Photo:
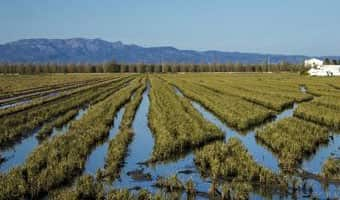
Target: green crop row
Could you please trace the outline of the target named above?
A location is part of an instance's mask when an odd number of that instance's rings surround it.
[[[15,199],[27,196],[31,198],[36,198],[42,194],[60,186],[71,180],[83,170],[87,157],[95,145],[107,136],[114,117],[119,108],[129,101],[131,95],[142,85],[137,77],[130,85],[119,90],[103,101],[89,108],[88,113],[80,120],[72,124],[67,134],[63,134],[41,144],[30,154],[23,166],[10,170],[8,174],[2,175],[0,182],[0,199]]]
[[[179,80],[179,79],[172,78],[167,80],[172,84],[179,88],[184,94],[186,96],[200,103],[209,110],[214,113],[228,124],[228,125],[240,130],[247,129],[255,125],[263,123],[267,119],[274,117],[275,113],[272,111],[256,104],[246,101],[239,97],[219,93],[193,83],[186,81]]]
[[[322,105],[339,111],[340,109],[340,102],[339,98],[335,97],[327,96],[323,96],[321,97],[315,98],[312,102],[318,105]]]
[[[112,74],[66,74],[68,75],[62,74],[48,74],[44,75],[18,75],[0,76],[0,94],[1,92],[0,98],[21,95],[29,93],[42,91],[71,85],[76,84],[82,84],[90,81],[103,80],[113,78],[117,76]]]
[[[333,97],[340,98],[340,92],[339,90],[332,87],[327,84],[328,83],[320,79],[320,83],[316,82],[317,81],[307,83],[306,85],[309,93],[316,96],[328,96]]]
[[[34,108],[26,111],[17,113],[9,116],[0,118],[0,132],[2,133],[0,136],[0,144],[3,145],[17,140],[26,135],[35,128],[41,125],[48,120],[61,114],[65,113],[70,110],[78,107],[88,103],[94,100],[104,92],[107,92],[106,89],[111,93],[123,86],[126,82],[126,79],[118,82],[113,83],[112,86],[98,88],[94,88],[86,91],[62,100],[45,105]]]
[[[327,178],[338,179],[340,179],[340,160],[335,158],[331,158],[327,159],[322,168],[322,173],[321,175]]]
[[[270,148],[279,158],[280,165],[284,171],[294,171],[298,163],[302,160],[303,156],[310,154],[315,151],[318,146],[323,143],[327,143],[329,134],[327,129],[321,127],[313,123],[309,122],[297,118],[291,117],[276,122],[268,125],[256,131],[256,137],[258,141],[262,143],[266,146]]]
[[[106,79],[108,78],[104,79],[92,80],[87,81],[77,82],[70,84],[65,84],[67,85],[62,84],[58,85],[51,89],[49,88],[40,88],[39,91],[27,91],[23,92],[20,94],[16,95],[12,95],[9,97],[0,99],[0,103],[1,105],[14,103],[20,103],[20,101],[27,100],[31,100],[31,101],[39,99],[44,99],[62,94],[66,91],[69,92],[73,90],[77,91],[77,89],[82,88],[86,88],[86,86],[93,86],[97,85],[101,83],[104,83],[111,80],[114,80],[114,78]]]
[[[216,126],[206,120],[197,112],[186,98],[182,98],[175,94],[173,87],[153,75],[150,79],[151,84],[150,101],[149,124],[155,138],[155,143],[152,155],[151,161],[159,161],[167,159],[173,156],[217,139],[223,139],[224,135]]]
[[[37,134],[37,138],[40,140],[43,140],[49,136],[52,132],[54,127],[56,128],[60,128],[61,127],[66,123],[76,116],[79,110],[80,109],[76,108],[67,112],[67,113],[58,117],[57,119],[50,122],[44,124]],[[92,102],[88,103],[93,105],[103,100],[112,94],[112,89],[114,89],[117,87],[115,86],[109,88],[105,88],[106,91],[104,91],[98,96],[92,100],[90,101]]]
[[[132,192],[127,189],[123,189],[119,190],[114,189],[107,191],[104,186],[102,182],[97,182],[92,176],[86,175],[82,175],[78,180],[73,188],[69,189],[64,189],[56,191],[49,195],[48,198],[54,200],[82,200],[86,199],[101,200],[105,200],[103,199],[110,200],[170,200],[179,199],[181,195],[177,195],[173,193],[168,194],[164,192],[157,192],[156,194],[152,194],[146,190],[142,189],[137,192]]]
[[[308,102],[300,104],[294,112],[294,116],[310,121],[323,125],[324,125],[337,130],[340,129],[340,109],[336,109],[338,105],[338,100],[333,103],[317,100],[314,103],[314,99],[312,102]],[[323,98],[325,97],[320,97]]]
[[[2,117],[17,113],[23,111],[25,111],[32,108],[45,105],[51,103],[53,103],[60,100],[65,99],[83,92],[97,88],[108,86],[116,82],[119,82],[125,79],[125,80],[127,79],[123,77],[121,78],[117,78],[106,81],[101,82],[99,83],[88,85],[70,90],[65,91],[58,94],[54,96],[48,97],[42,97],[34,99],[30,102],[25,104],[19,105],[12,107],[0,110],[0,117]]]
[[[51,122],[47,123],[46,122],[38,132],[36,136],[39,140],[43,140],[47,138],[52,132],[54,128],[60,128],[66,123],[76,116],[78,112],[78,109],[73,109],[60,116],[55,120]]]
[[[131,128],[133,120],[135,116],[138,106],[141,102],[143,93],[146,87],[146,83],[143,79],[143,84],[136,92],[133,99],[126,105],[124,114],[119,128],[119,132],[116,135],[109,143],[108,152],[106,158],[106,162],[104,170],[98,173],[98,177],[103,178],[107,178],[112,182],[119,174],[119,172],[125,157],[128,150],[128,146],[132,140],[134,134]]]
[[[204,84],[210,87],[221,91],[231,95],[239,96],[271,108],[275,110],[279,110],[286,106],[290,102],[295,101],[299,102],[309,100],[313,97],[311,95],[302,93],[299,89],[302,84],[295,82],[291,83],[292,79],[296,81],[302,78],[301,77],[297,77],[292,74],[288,76],[284,75],[272,74],[270,75],[262,74],[200,74],[199,76],[192,74],[183,76],[176,75],[176,78],[180,78],[194,82],[197,84]],[[168,75],[169,77],[173,77],[173,75]],[[284,79],[285,81],[280,80]]]
[[[258,165],[253,159],[246,149],[239,140],[235,138],[230,138],[227,143],[218,142],[204,146],[203,148],[195,152],[195,163],[198,168],[203,175],[209,175],[213,181],[225,180],[241,182],[259,183],[263,185],[281,184],[280,177],[269,170],[263,167]]]
[[[193,82],[194,84],[198,84],[203,86],[209,89],[215,90],[223,94],[234,96],[236,96],[253,103],[258,104],[267,108],[272,109],[276,111],[280,111],[286,107],[292,104],[293,104],[294,99],[281,96],[272,96],[274,95],[258,92],[256,92],[252,91],[251,86],[249,89],[245,89],[237,86],[237,84],[233,83],[231,85],[223,83],[221,80],[217,79],[210,79],[199,82]]]

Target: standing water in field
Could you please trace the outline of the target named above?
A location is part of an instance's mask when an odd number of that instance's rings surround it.
[[[231,137],[235,137],[241,140],[257,163],[261,165],[270,169],[275,172],[279,172],[280,170],[277,158],[271,152],[261,145],[256,142],[255,137],[255,131],[251,130],[246,133],[239,133],[232,129],[227,126],[216,117],[212,113],[208,111],[202,106],[196,102],[192,101],[192,105],[203,115],[205,119],[212,122],[219,127],[222,131],[226,132],[226,141]],[[326,199],[327,197],[334,198],[340,196],[340,192],[338,185],[330,184],[327,186],[320,182],[312,179],[306,179],[305,182],[308,188],[293,192],[287,196],[287,198],[308,199],[313,196],[319,198]],[[321,147],[312,159],[308,160],[303,163],[304,168],[308,168],[315,172],[321,172],[322,163],[330,156],[336,157],[340,157],[340,135],[334,135],[334,139],[326,146]],[[287,109],[282,112],[276,116],[274,122],[289,117],[292,117],[295,109],[297,108],[297,104],[295,103],[292,108]],[[264,198],[254,193],[250,193],[250,199],[262,199]],[[283,199],[279,194],[275,195],[270,198],[277,199]],[[267,123],[258,126],[260,127],[265,126]],[[177,88],[176,93],[181,93]],[[309,188],[313,188],[310,191]],[[274,121],[270,121],[269,123]]]
[[[151,130],[148,126],[148,113],[150,104],[148,94],[150,90],[150,86],[148,85],[147,89],[143,94],[143,98],[139,107],[136,112],[136,116],[133,123],[134,137],[133,141],[130,145],[128,155],[125,161],[125,165],[122,169],[120,177],[112,184],[116,188],[128,188],[133,190],[137,190],[141,188],[146,189],[152,192],[156,192],[160,189],[154,187],[157,177],[169,177],[176,174],[179,179],[185,182],[191,179],[195,182],[199,191],[208,191],[209,187],[209,183],[201,178],[199,173],[196,169],[193,159],[193,153],[188,153],[190,154],[174,161],[170,161],[166,163],[158,163],[152,166],[148,166],[142,162],[149,160],[153,149],[154,141]]]
[[[241,141],[245,146],[256,162],[265,167],[270,169],[275,172],[279,172],[280,170],[277,159],[274,154],[269,151],[264,147],[256,142],[255,137],[255,131],[251,130],[246,133],[239,133],[235,130],[229,127],[224,123],[221,120],[198,103],[192,100],[191,102],[193,106],[205,119],[211,122],[221,129],[225,134],[226,142],[230,137],[235,137],[241,140]],[[297,105],[294,105],[292,109],[288,109],[277,115],[275,120],[279,120],[287,117],[292,116],[293,112]],[[175,88],[176,95],[183,96],[180,90],[176,86]]]
[[[65,124],[60,128],[58,128],[54,127],[50,138],[51,138],[57,135],[63,134],[67,132],[68,132],[69,129],[71,124],[73,121],[77,121],[79,120],[87,113],[89,106],[87,106],[85,107],[80,109],[77,114],[74,118],[74,119],[69,121],[69,122]]]
[[[135,118],[133,122],[132,127],[134,131],[134,135],[132,143],[129,146],[128,155],[126,158],[124,166],[121,171],[121,175],[118,181],[114,182],[114,186],[118,188],[129,188],[134,186],[134,180],[127,175],[128,172],[135,170],[139,167],[138,163],[146,161],[151,155],[153,147],[154,141],[150,130],[148,126],[148,114],[150,102],[149,101],[148,94],[150,90],[150,86],[148,85],[146,90],[144,91],[142,100],[136,112]]]
[[[307,89],[304,85],[300,85],[300,87],[299,87],[301,92],[303,93],[307,93]]]
[[[34,129],[30,135],[29,133],[29,137],[23,139],[12,147],[4,150],[0,150],[0,154],[5,160],[4,162],[0,164],[0,172],[6,172],[10,169],[23,163],[24,163],[29,154],[39,145],[39,142],[36,136],[39,131],[41,127]],[[78,111],[78,113],[74,119],[70,121],[61,128],[60,129],[54,128],[52,133],[51,136],[54,136],[60,134],[66,133],[69,129],[69,127],[72,121],[81,119],[86,113],[88,108],[83,108]]]
[[[202,114],[205,119],[213,123],[218,127],[225,133],[226,141],[231,137],[235,137],[241,140],[241,141],[245,146],[256,162],[265,167],[270,169],[275,172],[279,172],[280,170],[277,159],[273,154],[264,147],[258,144],[255,139],[255,131],[253,130],[250,131],[245,134],[243,133],[241,134],[234,130],[229,127],[210,112],[208,111],[202,106],[196,102],[192,101],[192,105]]]
[[[120,124],[124,113],[125,109],[123,106],[117,113],[115,117],[112,125],[107,139],[104,143],[105,144],[100,145],[91,153],[86,162],[84,171],[85,173],[95,175],[96,171],[99,169],[104,167],[105,161],[105,157],[107,154],[109,143],[112,138],[118,133]]]
[[[0,172],[7,172],[12,168],[21,164],[25,161],[27,157],[34,149],[39,143],[36,137],[36,133],[37,134],[41,127],[39,127],[32,131],[32,132],[29,137],[25,138],[16,144],[12,147],[4,150],[0,152],[2,157],[6,160],[4,162],[0,164]]]
[[[5,109],[18,106],[20,105],[27,104],[33,101],[31,100],[25,100],[21,101],[13,103],[0,105],[0,109]]]
[[[332,139],[329,140],[328,144],[322,145],[317,149],[316,153],[309,157],[303,160],[302,165],[302,169],[303,169],[308,172],[315,174],[317,174],[321,173],[322,167],[326,160],[331,157],[334,158],[340,158],[340,133],[331,133]]]

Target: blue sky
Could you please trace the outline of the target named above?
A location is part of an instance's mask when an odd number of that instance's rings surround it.
[[[69,38],[74,37],[99,38],[111,41],[121,40],[125,43],[132,43],[144,46],[173,46],[181,49],[237,51],[246,52],[273,53],[315,55],[340,55],[340,0],[334,0],[200,0],[124,0],[40,0],[0,0],[0,43],[26,38]]]

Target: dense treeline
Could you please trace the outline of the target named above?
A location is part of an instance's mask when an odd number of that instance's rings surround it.
[[[156,72],[154,73],[187,72],[278,72],[283,71],[300,72],[308,70],[301,64],[291,64],[287,63],[273,64],[242,64],[238,63],[214,64],[147,64],[140,63],[136,64],[119,64],[112,61],[101,64],[54,64],[50,63],[46,64],[16,64],[0,63],[0,73],[7,74],[30,74],[53,73],[118,73],[122,72],[123,73],[127,72],[132,73],[149,73]]]

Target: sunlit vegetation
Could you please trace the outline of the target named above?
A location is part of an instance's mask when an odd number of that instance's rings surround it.
[[[92,176],[88,175],[84,175],[79,178],[76,182],[75,186],[70,188],[58,190],[53,192],[49,195],[49,199],[58,200],[72,200],[93,199],[105,199],[105,193],[103,185],[95,180]]]
[[[129,145],[132,139],[134,134],[132,128],[131,129],[132,123],[134,118],[138,107],[142,99],[142,96],[146,86],[146,80],[143,78],[141,87],[135,92],[134,97],[125,107],[125,111],[120,125],[119,127],[119,131],[113,139],[109,143],[108,152],[106,156],[106,162],[104,171],[99,170],[97,174],[98,178],[108,178],[112,181],[118,176],[123,162],[128,149],[128,145]]]
[[[256,138],[262,143],[266,146],[270,148],[274,153],[278,155],[281,167],[287,171],[292,171],[296,169],[297,165],[302,159],[304,156],[313,153],[320,144],[327,143],[329,134],[328,130],[313,123],[302,120],[294,117],[290,117],[276,122],[268,125],[263,128],[256,131]]]
[[[100,98],[104,94],[108,95],[123,86],[128,80],[123,79],[122,81],[115,82],[110,85],[106,87],[93,88],[91,89],[75,95],[71,95],[70,97],[46,104],[27,110],[7,116],[0,118],[0,132],[2,133],[0,136],[0,144],[5,145],[6,143],[13,142],[22,137],[29,134],[35,128],[41,125],[45,122],[52,119],[53,117],[57,117],[73,109],[90,103],[97,102],[97,99]]]
[[[155,194],[153,194],[146,190],[142,189],[137,192],[132,192],[127,189],[113,189],[109,191],[105,191],[103,183],[96,180],[91,176],[87,175],[83,175],[77,180],[75,185],[72,187],[59,189],[49,194],[49,199],[58,200],[68,200],[70,199],[75,200],[92,199],[96,199],[101,200],[99,199],[118,200],[153,200],[174,199],[178,199],[177,196],[165,193],[161,191]]]
[[[197,147],[216,139],[221,139],[225,136],[217,127],[205,120],[203,118],[192,106],[186,98],[182,98],[175,94],[174,89],[169,84],[154,76],[151,76],[150,80],[151,84],[150,101],[149,124],[155,137],[155,145],[153,151],[151,161],[158,161],[166,159],[179,153],[182,153],[189,149]]]
[[[12,114],[18,113],[18,112],[27,110],[32,108],[50,103],[52,103],[56,101],[65,99],[79,94],[80,93],[95,89],[97,88],[106,87],[112,84],[122,81],[122,79],[124,80],[124,78],[119,78],[115,78],[113,79],[99,82],[94,84],[86,85],[73,89],[60,92],[55,92],[51,93],[48,95],[41,97],[33,99],[29,99],[26,103],[21,104],[18,101],[18,105],[0,110],[0,117],[1,117]]]
[[[318,79],[311,81],[310,79],[306,84],[307,88],[309,93],[316,96],[328,96],[340,98],[340,90],[330,86],[329,84],[337,84],[337,79],[331,79],[327,80],[323,79]]]
[[[105,82],[109,82],[116,78],[115,77],[114,75],[113,77],[107,78],[102,78],[98,77],[98,79],[90,80],[86,81],[82,81],[66,84],[61,83],[57,85],[42,87],[34,88],[13,93],[8,93],[2,94],[2,97],[0,97],[0,104],[3,105],[16,103],[20,104],[23,101],[41,100],[45,99],[53,99],[58,98],[58,95],[63,95],[66,91],[67,93],[65,94],[70,94],[73,89],[75,91],[73,92],[81,91],[80,87],[81,88],[86,88],[93,87],[99,84],[105,84]],[[33,81],[32,85],[35,82]],[[56,98],[51,98],[51,97],[55,97]]]
[[[112,79],[115,75],[104,74],[100,74],[96,75],[92,74],[67,74],[69,75],[61,74],[47,74],[45,75],[38,75],[40,76],[32,75],[26,75],[24,76],[16,75],[0,76],[0,86],[1,98],[12,96],[10,97],[26,94],[30,94],[35,92],[48,91],[46,90],[56,89],[73,85],[81,85],[92,82],[100,80]]]
[[[310,102],[307,102],[302,104],[298,106],[294,113],[294,116],[323,125],[327,126],[334,129],[340,129],[340,105],[339,101],[340,102],[339,98],[335,97],[329,97],[323,96],[325,97],[320,97]]]
[[[268,94],[266,92],[254,91],[250,88],[245,88],[239,87],[237,82],[232,82],[232,84],[224,82],[223,83],[223,79],[217,78],[219,79],[212,78],[205,78],[203,81],[202,79],[196,80],[191,80],[192,83],[203,86],[209,89],[214,90],[222,94],[225,94],[229,96],[236,96],[253,103],[258,104],[273,110],[279,111],[293,103],[294,99],[283,96]]]
[[[275,112],[266,108],[251,102],[246,101],[242,98],[230,95],[220,93],[199,85],[173,77],[168,79],[171,83],[177,87],[188,97],[200,103],[209,110],[214,113],[222,119],[229,125],[238,129],[246,129],[250,127],[261,123],[274,116]]]
[[[325,106],[336,110],[340,110],[340,103],[339,98],[330,96],[324,96],[316,98],[312,101],[315,104]]]
[[[271,198],[271,191],[293,193],[304,188],[299,181],[302,177],[290,179],[291,172],[300,177],[299,163],[318,150],[321,144],[327,145],[330,137],[330,129],[340,129],[340,79],[302,76],[290,73],[198,73],[146,74],[91,74],[0,75],[0,107],[9,102],[19,104],[9,108],[0,108],[0,150],[19,146],[21,139],[31,136],[45,141],[36,144],[35,148],[22,163],[6,172],[0,173],[0,199],[38,199],[47,195],[49,199],[180,199],[184,196],[193,200],[201,194],[213,199],[248,199],[254,193]],[[145,91],[149,91],[150,106],[148,116],[148,124],[154,137],[154,145],[150,160],[139,160],[150,170],[162,161],[162,167],[178,161],[178,157],[186,158],[188,152],[193,152],[194,162],[180,159],[195,165],[202,176],[210,181],[210,190],[201,192],[200,182],[189,178],[184,181],[180,175],[167,176],[160,171],[156,180],[149,180],[160,192],[151,193],[141,186],[140,191],[113,188],[112,184],[119,176],[128,154],[129,146],[134,137],[132,125]],[[165,65],[121,65],[114,62],[103,65],[87,66],[83,69],[79,66],[64,66],[67,74],[84,70],[91,72],[128,72],[229,71],[269,71],[269,67],[257,66],[246,70],[244,66],[212,65]],[[83,174],[88,157],[94,149],[106,141],[116,113],[124,107],[124,113],[117,133],[109,142],[104,168],[98,170],[95,177]],[[225,134],[212,123],[208,122],[192,105],[192,101],[199,103],[235,130],[233,135],[257,126],[256,133],[257,144],[246,144],[254,134],[243,135],[242,140],[230,137],[227,142],[223,142]],[[261,165],[268,160],[253,159],[252,145],[262,145],[279,159],[281,170],[275,173]],[[326,181],[340,180],[340,161],[332,155],[323,165],[321,173],[314,175]],[[292,117],[272,121],[275,115],[294,104],[298,106]],[[55,128],[63,127],[66,123],[68,128],[66,132],[47,139]],[[11,157],[0,152],[0,165],[6,165]],[[87,114],[73,121],[80,108],[88,107]],[[25,66],[22,73],[26,74],[33,66]],[[37,73],[43,73],[42,67],[36,67]],[[150,171],[150,178],[157,177]],[[49,65],[45,72],[53,69]],[[177,88],[183,95],[176,93]],[[307,89],[302,91],[301,86]]]
[[[42,127],[38,132],[36,136],[39,140],[42,140],[48,137],[52,132],[54,128],[60,128],[66,123],[76,116],[78,112],[78,109],[75,109],[68,111],[66,114],[59,117],[55,120],[49,123],[45,123]]]
[[[231,138],[227,143],[219,142],[207,145],[200,150],[195,153],[195,162],[197,166],[203,175],[207,175],[211,177],[213,181],[226,180],[240,182],[258,183],[269,186],[272,184],[278,185],[279,184],[284,184],[278,175],[274,174],[269,170],[258,165],[253,159],[239,140],[235,138]]]
[[[328,159],[327,159],[322,168],[322,175],[327,178],[336,179],[340,179],[340,160],[336,158],[330,158]]]
[[[0,192],[5,199],[11,199],[17,195],[21,197],[27,195],[34,198],[66,182],[71,180],[83,170],[86,159],[93,147],[107,136],[115,114],[119,108],[129,101],[131,96],[141,85],[139,78],[137,78],[128,85],[102,101],[90,108],[87,114],[80,120],[72,124],[68,133],[56,137],[52,140],[41,144],[30,155],[22,167],[11,170],[8,174],[4,175],[0,181]],[[23,188],[20,194],[17,190],[17,183],[22,183]]]

